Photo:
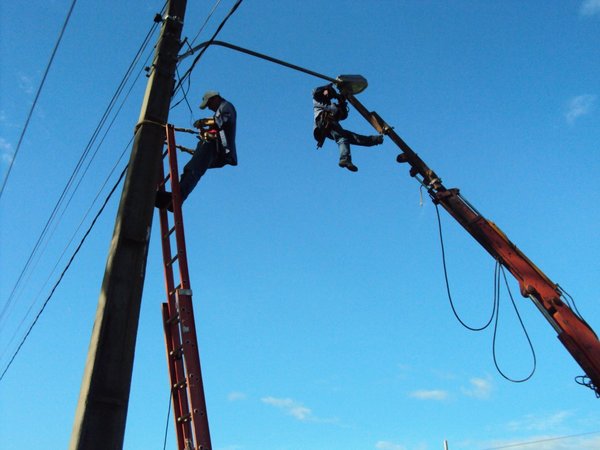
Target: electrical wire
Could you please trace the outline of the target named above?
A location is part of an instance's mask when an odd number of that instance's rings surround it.
[[[0,382],[2,380],[19,353],[26,341],[45,309],[72,264],[83,245],[109,201],[116,189],[123,179],[128,169],[128,164],[124,169],[113,187],[104,201],[100,209],[94,218],[86,232],[59,277],[35,318],[7,365],[0,376]]]
[[[518,443],[510,444],[494,447],[489,447],[481,450],[500,450],[510,448],[520,447],[524,446],[553,441],[568,439],[590,435],[600,433],[600,431],[592,431],[594,432],[589,432],[577,434],[561,436],[558,437],[542,439]]]
[[[204,29],[222,0],[217,0],[204,22],[201,26],[199,30],[191,42],[192,47],[194,43],[198,38],[201,33]]]
[[[167,412],[165,429],[164,436],[163,450],[166,450],[168,434],[170,417],[171,409],[172,397],[173,393],[173,389],[171,389],[169,393],[168,409]]]
[[[471,327],[462,320],[455,307],[450,288],[447,269],[444,241],[443,237],[439,207],[435,204],[438,223],[438,228],[442,255],[442,259],[446,288],[449,301],[454,315],[462,326],[471,331],[482,331],[490,326],[491,322],[494,320],[492,351],[494,364],[499,374],[507,380],[516,383],[524,382],[530,379],[536,371],[537,363],[536,353],[516,305],[514,298],[510,289],[504,268],[500,261],[496,261],[494,273],[494,288],[492,312],[488,321],[482,327]],[[500,367],[497,357],[496,351],[499,319],[500,307],[500,286],[501,274],[503,276],[506,288],[516,314],[527,341],[532,354],[533,364],[532,370],[526,377],[519,379],[515,379],[508,376]]]
[[[206,50],[210,45],[210,43],[214,41],[228,20],[235,12],[241,4],[243,0],[237,0],[229,12],[226,16],[221,22],[212,36],[209,40],[208,44],[204,47],[196,57],[188,69],[180,79],[173,92],[173,96],[175,96],[177,92],[181,87],[183,82],[190,76],[197,63],[200,59]],[[182,100],[175,105],[176,107]]]
[[[101,194],[105,187],[123,158],[127,150],[131,145],[133,137],[123,149],[120,155],[102,184],[76,229],[73,233],[69,241],[65,246],[55,265],[36,295],[34,300],[29,307],[19,324],[15,329],[11,338],[4,350],[0,355],[0,360],[2,359],[16,338],[20,330],[29,316],[37,300],[38,299],[58,267],[60,262],[66,253],[82,226],[85,220],[91,212],[93,206],[100,197]]]
[[[56,43],[52,52],[48,63],[30,109],[13,155],[10,161],[8,169],[1,186],[0,191],[0,198],[1,198],[14,164],[30,122],[34,110],[36,106],[50,69],[68,24],[77,0],[73,0],[68,12],[64,23],[60,32]]]
[[[0,312],[0,323],[5,316],[16,295],[18,289],[22,282],[27,271],[30,267],[44,240],[48,235],[51,226],[56,220],[58,214],[65,201],[67,193],[71,188],[80,172],[84,162],[89,154],[94,144],[131,76],[134,68],[139,61],[158,25],[155,21],[148,32],[121,80],[90,139],[89,140],[78,162],[72,172],[40,234],[20,274],[11,291],[5,304]],[[72,193],[71,196],[58,220],[62,217],[74,194],[77,190],[87,170],[86,168],[78,183]],[[99,149],[99,147],[88,162],[88,168]]]
[[[218,6],[221,2],[221,0],[217,0],[213,7],[207,16],[204,22],[201,26],[199,30],[196,34],[191,43],[188,43],[187,38],[183,41],[191,50],[194,43],[198,38],[206,26],[216,10]],[[190,113],[190,124],[193,120],[193,111],[188,100],[187,96],[191,87],[190,77],[188,77],[187,82],[188,82],[187,89],[182,91],[183,95],[183,100],[185,100],[187,106]],[[181,77],[179,73],[179,63],[176,68],[176,74],[178,79],[178,83],[182,82],[181,81]],[[181,103],[181,99],[180,101],[170,108],[171,110]]]
[[[443,268],[447,293],[453,314],[462,326],[471,331],[482,331],[489,327],[496,313],[496,303],[494,302],[490,317],[484,325],[477,327],[471,326],[462,320],[456,309],[451,293],[447,268],[446,259],[445,248],[442,230],[441,219],[438,206],[436,203],[435,205],[438,223],[438,229],[440,240],[442,259]]]
[[[494,326],[493,341],[492,347],[494,364],[499,374],[505,379],[514,383],[520,383],[530,380],[537,368],[537,360],[535,350],[523,321],[518,310],[507,279],[504,267],[497,260],[496,264],[495,275],[495,290],[496,318]],[[499,365],[496,352],[497,332],[498,328],[500,305],[500,274],[502,275],[508,293],[515,312],[525,336],[532,354],[532,368],[529,374],[523,378],[517,379],[512,378],[505,374]]]
[[[183,99],[184,99],[190,113],[190,124],[193,120],[193,111],[189,102],[187,94],[188,94],[191,87],[190,79],[188,77],[188,86],[187,90],[183,90]],[[177,66],[176,68],[176,74],[179,81],[181,78],[179,74],[179,70]],[[181,102],[179,102],[174,106],[176,106]]]
[[[590,376],[584,375],[580,375],[582,376],[576,376],[574,379],[577,384],[584,386],[594,391],[596,398],[600,398],[600,394],[598,389],[591,380]]]

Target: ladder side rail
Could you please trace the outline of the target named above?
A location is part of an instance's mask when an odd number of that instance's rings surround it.
[[[179,450],[184,450],[188,441],[192,438],[192,430],[189,422],[177,419],[188,416],[190,408],[188,402],[186,386],[181,386],[181,382],[186,380],[185,369],[181,352],[182,347],[178,321],[178,315],[173,268],[171,261],[171,252],[170,231],[168,217],[166,210],[160,210],[159,212],[164,275],[167,298],[167,302],[162,304],[163,327],[164,327],[167,363],[169,371],[171,396],[173,408],[173,416]],[[161,179],[164,180],[164,161],[161,170]],[[164,189],[164,185],[159,188]]]
[[[195,437],[195,443],[198,450],[212,450],[204,389],[203,385],[192,299],[192,294],[189,277],[185,239],[177,159],[177,151],[174,134],[174,129],[173,125],[167,125],[166,132],[173,204],[173,211],[180,280],[180,288],[176,290],[180,329],[187,383],[187,388],[190,405],[190,417]]]
[[[175,429],[178,446],[178,450],[185,450],[186,436],[190,436],[189,424],[185,423],[181,423],[177,421],[177,417],[181,417],[187,415],[187,397],[185,397],[185,392],[178,388],[177,381],[183,371],[183,365],[181,361],[175,362],[172,358],[172,352],[175,347],[174,341],[179,334],[172,333],[169,323],[170,314],[167,302],[162,304],[162,313],[165,336],[166,353],[170,382],[170,393],[175,424]]]
[[[183,352],[185,365],[187,376],[187,389],[190,402],[190,416],[196,439],[195,441],[199,450],[208,450],[212,449],[205,396],[202,375],[193,310],[193,305],[191,296],[184,290],[178,290],[178,302],[180,314],[180,323]]]
[[[177,248],[177,252],[179,256],[179,263],[181,283],[180,285],[182,289],[190,289],[189,273],[188,268],[184,229],[182,209],[181,208],[182,202],[179,181],[177,155],[177,151],[174,134],[174,129],[173,125],[167,125],[166,133],[167,139],[168,157],[170,172],[174,222]]]

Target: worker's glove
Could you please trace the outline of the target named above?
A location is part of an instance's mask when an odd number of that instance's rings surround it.
[[[214,127],[215,123],[214,119],[212,118],[203,118],[195,121],[193,125],[195,128],[199,128],[200,129],[205,128]]]

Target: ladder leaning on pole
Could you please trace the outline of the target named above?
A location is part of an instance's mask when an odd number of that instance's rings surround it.
[[[169,184],[172,194],[173,226],[169,226],[169,216],[165,208],[159,210],[164,269],[167,297],[167,301],[162,304],[162,310],[168,366],[171,385],[171,396],[178,446],[178,450],[212,450],[208,422],[194,319],[191,288],[189,278],[181,203],[175,139],[174,135],[175,129],[172,125],[166,125],[168,173],[166,177],[163,163],[161,182],[156,190],[164,191]],[[175,285],[174,266],[178,266],[179,284]],[[172,241],[173,235],[176,252],[172,254]]]

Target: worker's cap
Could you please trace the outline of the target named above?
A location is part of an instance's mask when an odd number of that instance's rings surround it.
[[[216,91],[207,91],[204,95],[202,99],[202,101],[199,107],[201,108],[199,109],[205,109],[210,98],[221,95]]]

